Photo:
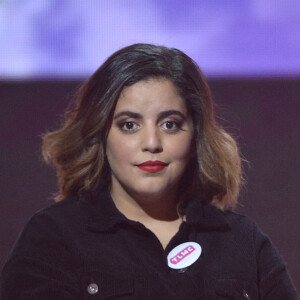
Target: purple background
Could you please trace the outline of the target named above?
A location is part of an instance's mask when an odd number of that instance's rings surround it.
[[[1,0],[0,8],[0,78],[45,77],[87,77],[112,53],[126,45],[139,42],[147,42],[179,48],[194,58],[208,76],[233,75],[245,76],[264,75],[283,76],[300,75],[300,0],[228,0],[224,1],[214,0],[205,1],[193,0],[100,0],[79,1],[69,0]]]

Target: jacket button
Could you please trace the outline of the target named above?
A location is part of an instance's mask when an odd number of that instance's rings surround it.
[[[243,290],[243,294],[244,298],[250,300],[250,298],[248,294],[245,290]]]
[[[90,284],[89,285],[87,288],[88,293],[91,294],[96,294],[98,291],[98,285],[94,283]]]
[[[185,268],[179,269],[178,272],[179,273],[181,274],[186,272],[188,268],[187,267]]]

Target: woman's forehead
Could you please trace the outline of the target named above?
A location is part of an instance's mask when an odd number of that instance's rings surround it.
[[[124,88],[118,100],[115,110],[115,114],[116,114],[123,110],[138,111],[143,113],[152,112],[157,112],[165,110],[178,110],[184,113],[187,111],[184,99],[181,96],[177,91],[176,87],[170,80],[164,79],[150,79],[146,80],[140,81],[128,87]]]

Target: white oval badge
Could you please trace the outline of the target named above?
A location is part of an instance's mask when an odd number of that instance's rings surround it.
[[[187,242],[177,246],[169,253],[167,257],[168,261],[168,266],[173,269],[182,269],[190,266],[191,265],[200,257],[202,250],[201,246],[197,243],[193,242]]]

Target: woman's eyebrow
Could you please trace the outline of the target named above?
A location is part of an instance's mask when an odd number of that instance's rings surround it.
[[[124,111],[117,113],[114,117],[114,119],[116,119],[122,116],[125,116],[136,119],[142,119],[142,115],[141,114],[129,111]]]
[[[168,117],[171,115],[177,115],[181,117],[181,118],[185,120],[186,118],[186,116],[181,112],[177,110],[166,110],[168,111],[163,111],[158,114],[158,119],[163,119]],[[141,114],[130,111],[124,111],[117,113],[114,117],[114,119],[116,119],[120,117],[125,116],[136,119],[142,119],[143,117]]]
[[[159,113],[158,117],[159,119],[163,119],[169,117],[171,115],[177,115],[181,117],[181,118],[185,120],[186,118],[186,116],[181,112],[177,110],[166,110],[168,111],[163,111]]]

